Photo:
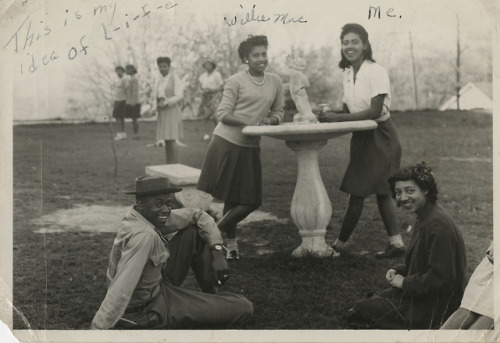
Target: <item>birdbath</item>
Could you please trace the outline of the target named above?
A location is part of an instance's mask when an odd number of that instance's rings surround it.
[[[287,63],[293,70],[290,82],[290,92],[299,112],[294,118],[294,123],[285,123],[274,126],[246,126],[242,131],[245,135],[256,136],[266,136],[286,141],[286,146],[296,152],[298,164],[298,176],[291,204],[291,217],[298,229],[303,242],[293,251],[292,256],[299,257],[311,253],[321,257],[330,256],[333,250],[325,241],[326,229],[332,214],[332,206],[321,177],[318,161],[319,150],[327,144],[327,140],[356,131],[371,130],[377,128],[377,123],[372,120],[326,123],[318,123],[314,114],[312,114],[305,90],[309,85],[294,82],[294,76],[298,76],[298,80],[307,80],[305,76],[295,73],[297,63],[293,64],[289,60],[296,62],[295,58],[288,56]]]
[[[326,145],[328,140],[354,131],[371,130],[377,127],[376,121],[371,120],[331,123],[318,123],[295,125],[290,123],[286,123],[275,126],[246,126],[243,130],[244,134],[254,136],[266,136],[286,141],[286,146],[295,151],[298,163],[298,176],[291,204],[291,217],[297,227],[302,240],[301,245],[294,250],[292,255],[296,257],[309,253],[322,257],[331,255],[332,249],[325,241],[326,229],[332,214],[332,206],[321,177],[318,162],[319,150]]]

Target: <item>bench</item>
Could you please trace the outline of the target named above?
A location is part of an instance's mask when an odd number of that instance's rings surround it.
[[[182,188],[183,190],[175,194],[176,200],[180,202],[184,207],[191,208],[199,208],[205,210],[209,208],[213,199],[211,195],[202,191],[195,189],[201,172],[199,169],[180,164],[168,164],[164,165],[146,166],[145,171],[146,175],[151,176],[159,176],[168,178],[172,186]]]

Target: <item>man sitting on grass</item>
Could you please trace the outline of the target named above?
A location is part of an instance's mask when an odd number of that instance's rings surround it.
[[[125,188],[125,194],[135,194],[136,202],[122,220],[119,231],[114,241],[107,272],[108,290],[106,296],[94,318],[91,325],[91,329],[137,329],[222,328],[249,320],[253,313],[253,306],[247,299],[239,295],[228,293],[217,293],[217,286],[222,285],[228,278],[228,266],[222,251],[222,238],[214,220],[202,210],[185,208],[172,210],[172,194],[182,190],[171,187],[168,179],[156,177],[143,177],[137,179],[135,184]],[[202,292],[179,288],[188,272],[191,267]]]

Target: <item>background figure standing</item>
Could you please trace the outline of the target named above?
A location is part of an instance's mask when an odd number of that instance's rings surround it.
[[[169,57],[157,57],[157,64],[160,72],[160,76],[156,88],[156,106],[158,114],[156,137],[157,141],[162,140],[165,142],[166,164],[174,164],[178,162],[178,157],[176,144],[176,140],[183,138],[183,133],[182,112],[179,103],[183,98],[183,86],[182,82],[177,75],[173,74],[170,70],[171,61]]]
[[[216,112],[222,98],[223,80],[221,74],[215,70],[216,66],[215,62],[211,61],[206,61],[203,65],[203,67],[206,71],[199,77],[200,89],[202,93],[202,100],[199,107],[198,114],[199,117],[204,119],[206,124],[206,132],[203,138],[205,140],[209,140],[212,130],[209,123],[213,122],[217,126]]]
[[[127,82],[124,77],[125,69],[121,66],[116,66],[115,70],[117,77],[112,86],[113,88],[113,101],[114,99],[112,116],[119,122],[121,123],[121,132],[117,132],[114,138],[116,140],[120,140],[124,132],[124,120],[126,112],[126,92]]]
[[[227,234],[227,259],[239,259],[239,253],[236,237],[237,224],[258,208],[262,202],[262,170],[260,156],[260,137],[245,136],[241,130],[248,125],[278,125],[283,118],[283,86],[279,75],[265,72],[268,64],[268,58],[267,53],[268,41],[266,36],[250,36],[247,40],[243,41],[238,48],[238,54],[243,63],[247,64],[248,68],[231,76],[224,87],[223,98],[217,110],[217,117],[219,121],[215,129],[205,157],[197,188],[211,194],[214,198],[224,201],[223,217],[218,224],[219,229]]]
[[[139,127],[138,118],[140,118],[140,107],[139,86],[139,82],[137,76],[137,70],[134,65],[126,65],[126,73],[130,77],[127,83],[126,81],[125,96],[126,94],[125,103],[125,116],[120,119],[121,127],[121,132],[118,132],[115,138],[117,140],[125,139],[127,136],[125,130],[125,118],[131,118],[133,122],[133,130],[134,134],[133,138],[136,139],[138,138],[138,133]]]
[[[378,208],[389,237],[389,243],[384,251],[376,253],[376,258],[390,258],[404,255],[405,250],[403,241],[397,226],[394,202],[391,198],[387,180],[400,166],[402,150],[396,128],[390,116],[389,108],[391,103],[390,82],[387,71],[373,60],[371,47],[366,30],[360,24],[347,24],[342,28],[341,37],[341,51],[342,59],[339,64],[340,68],[344,70],[343,86],[344,90],[343,103],[343,113],[338,114],[332,111],[327,111],[326,115],[320,116],[320,120],[332,122],[366,120],[370,119],[378,122],[378,127],[372,130],[353,132],[350,151],[350,161],[341,185],[340,190],[349,194],[349,201],[338,238],[333,245],[335,257],[345,250],[344,245],[356,227],[362,212],[365,198],[369,195],[376,194]]]

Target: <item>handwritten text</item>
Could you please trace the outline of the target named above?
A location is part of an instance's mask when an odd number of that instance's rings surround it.
[[[375,18],[377,17],[379,20],[381,17],[381,11],[382,11],[380,6],[375,7],[370,5],[368,15],[368,19]],[[395,18],[400,17],[398,18],[402,18],[402,16],[394,13],[394,8],[390,8],[385,11],[385,13],[386,17]]]
[[[253,5],[251,9],[242,15],[240,16],[236,15],[230,18],[224,16],[224,23],[229,26],[241,25],[245,25],[252,22],[267,22],[287,24],[294,23],[301,23],[299,24],[307,23],[307,20],[302,16],[295,17],[291,16],[287,13],[277,13],[272,15],[260,14],[256,13],[256,5]],[[240,5],[241,9],[245,8],[241,5]]]

